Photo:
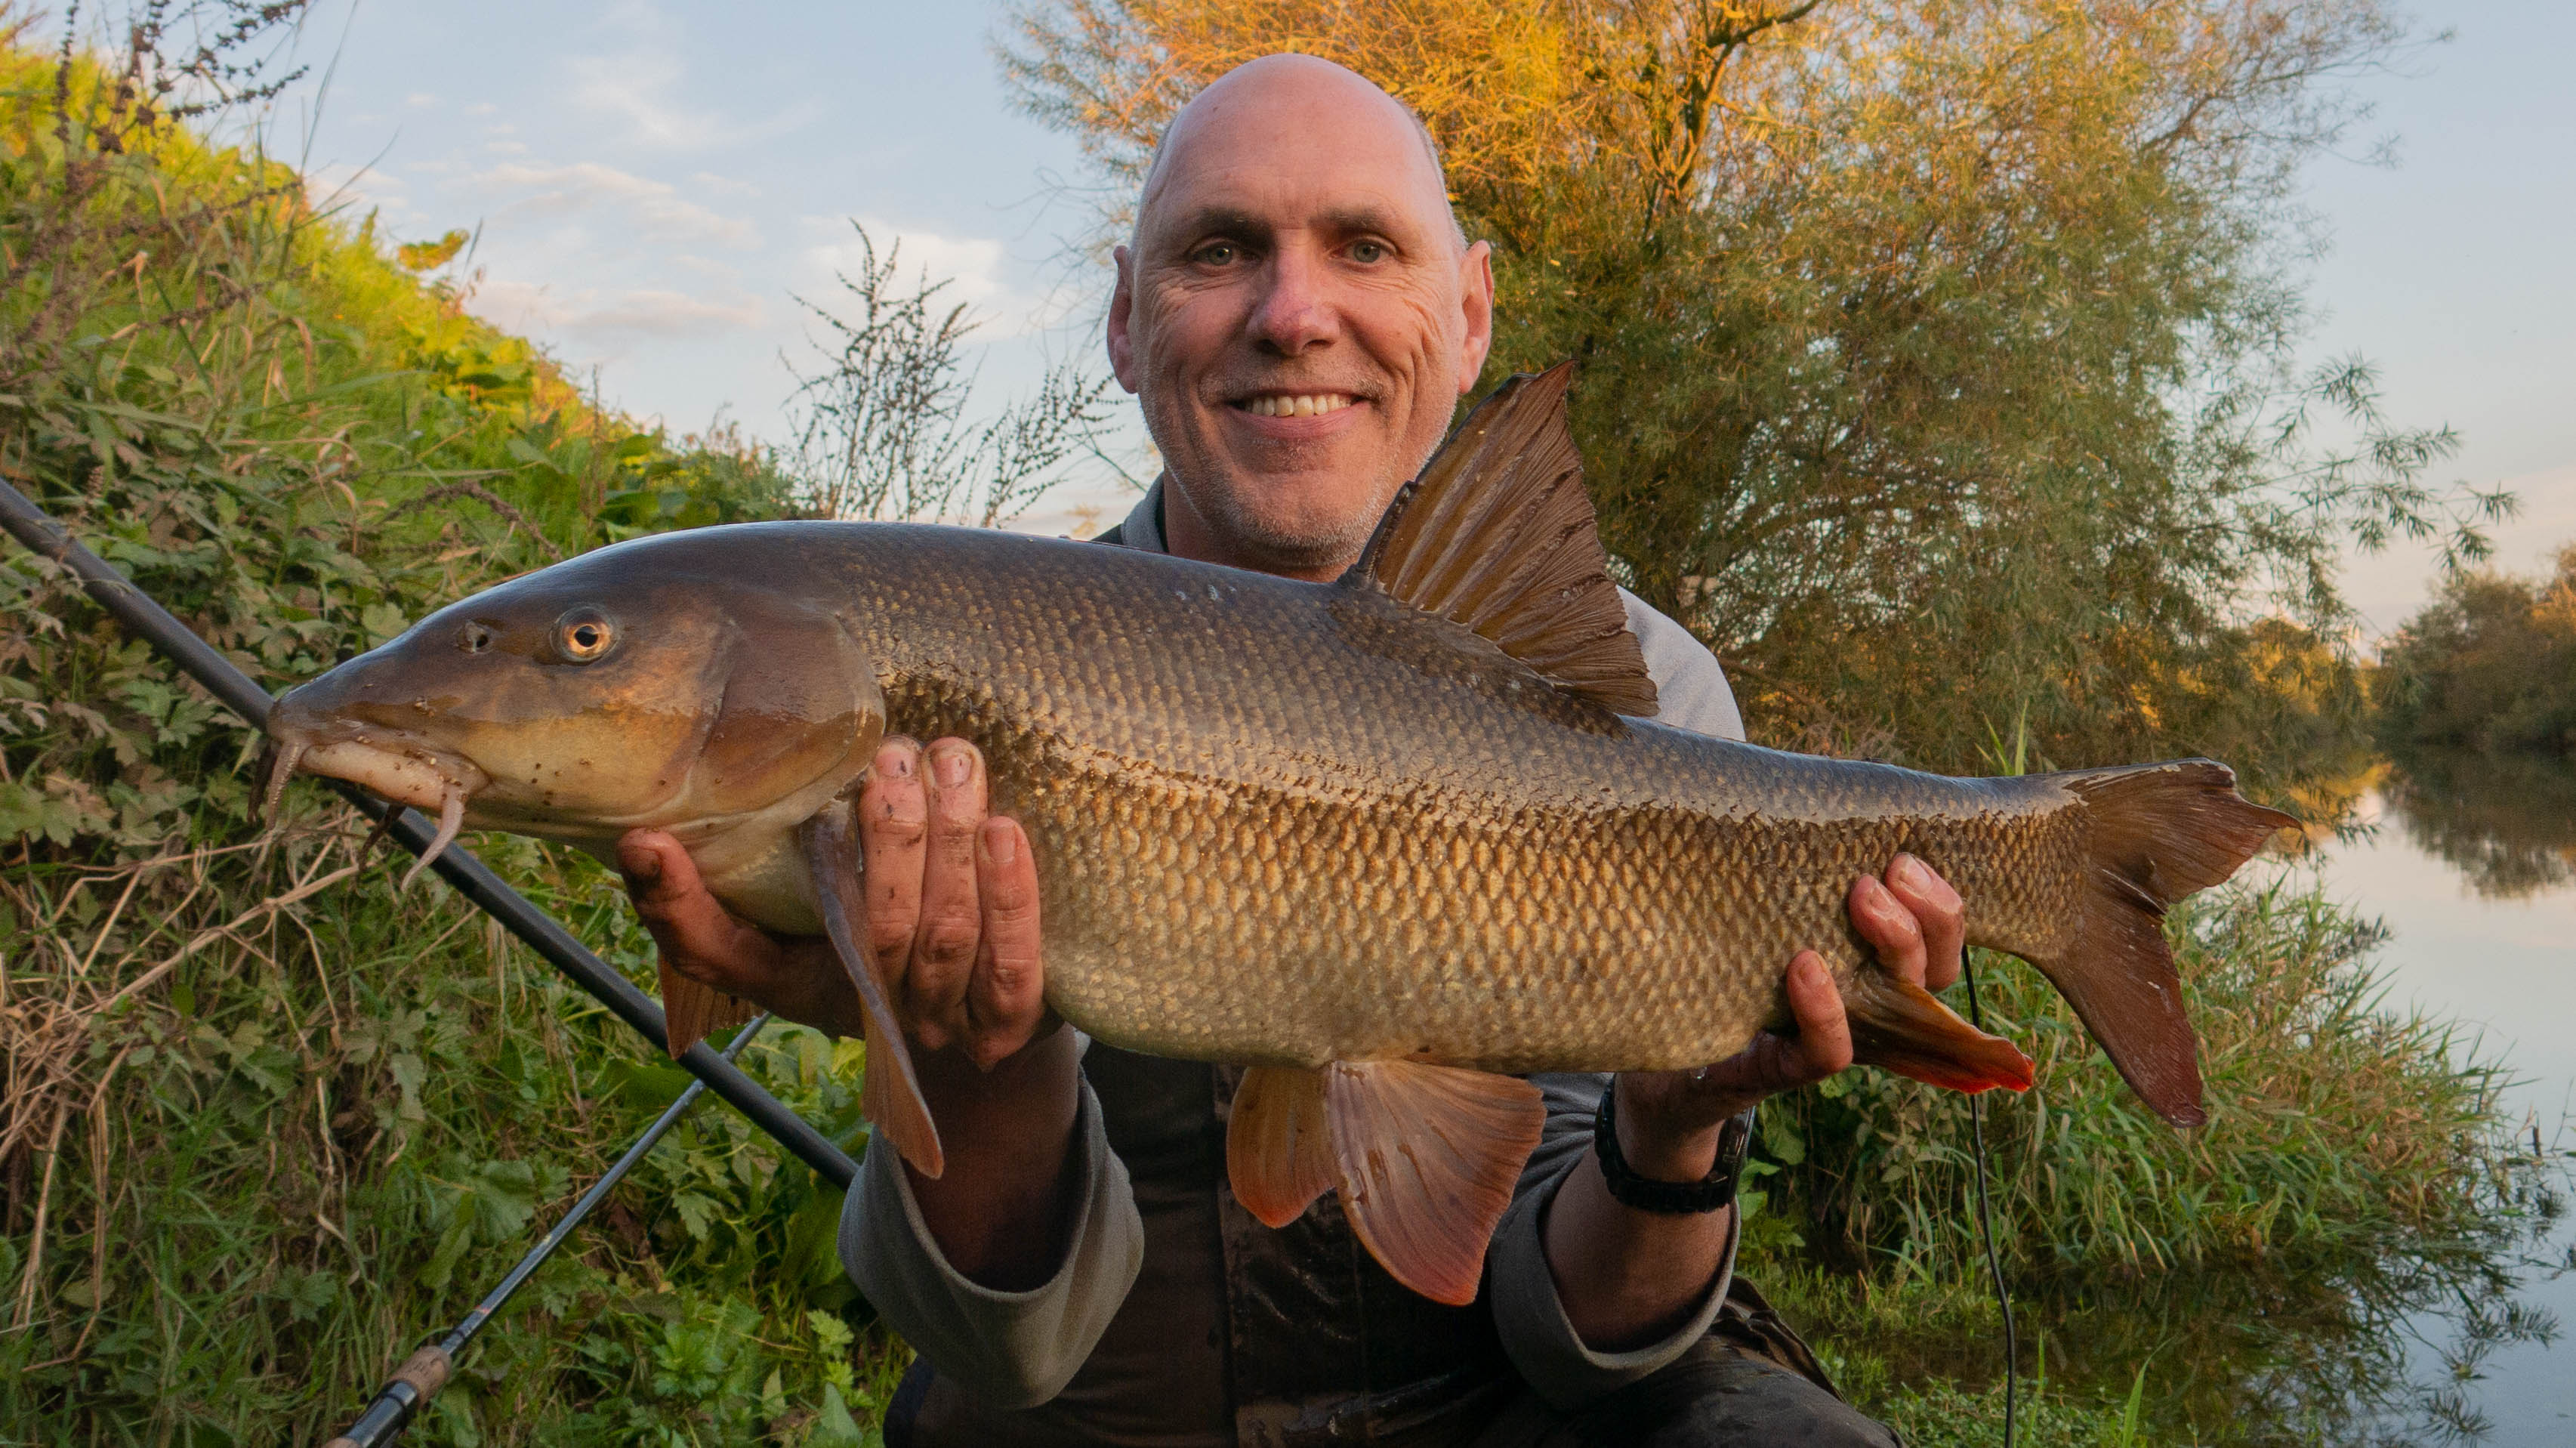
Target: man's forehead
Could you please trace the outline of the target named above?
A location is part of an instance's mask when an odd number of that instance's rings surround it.
[[[1357,74],[1308,56],[1275,56],[1248,63],[1213,83],[1177,115],[1159,144],[1139,205],[1139,235],[1229,212],[1275,226],[1327,223],[1363,210],[1377,213],[1381,228],[1454,230],[1438,159],[1427,132],[1403,104]]]

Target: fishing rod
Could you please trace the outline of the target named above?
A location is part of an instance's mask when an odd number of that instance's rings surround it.
[[[2003,1448],[2012,1448],[2015,1440],[2017,1395],[2017,1331],[2009,1292],[1999,1261],[1990,1212],[1987,1149],[1982,1120],[1982,1093],[1969,1094],[1979,1231],[2003,1325],[2006,1366]],[[1971,1025],[1982,1032],[1983,1026],[1972,952],[1962,950],[1962,966],[1966,982]]]
[[[0,525],[30,551],[56,563],[79,579],[94,602],[178,665],[254,729],[263,723],[274,700],[267,691],[124,575],[68,535],[61,525],[4,479],[0,479]],[[662,1007],[588,949],[557,921],[520,895],[471,853],[452,843],[429,867],[650,1042],[668,1049],[665,1016]],[[846,1189],[855,1178],[856,1165],[849,1155],[702,1041],[675,1061],[830,1183]],[[424,853],[437,835],[435,824],[415,810],[389,804],[352,783],[332,779],[328,783],[372,818],[396,809],[387,832],[415,855]]]
[[[565,1215],[458,1324],[434,1344],[422,1347],[396,1370],[355,1423],[323,1448],[378,1448],[395,1440],[452,1376],[455,1357],[606,1196],[692,1108],[708,1084],[702,1079],[693,1081]],[[745,1025],[721,1054],[730,1063],[771,1018],[764,1012]]]

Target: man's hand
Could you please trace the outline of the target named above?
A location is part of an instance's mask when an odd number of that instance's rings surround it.
[[[1731,1232],[1732,1209],[1697,1215],[1658,1215],[1626,1208],[1610,1196],[1596,1156],[1588,1153],[1559,1189],[1544,1223],[1544,1245],[1561,1304],[1581,1338],[1599,1351],[1641,1347],[1672,1333],[1705,1300]],[[1616,1086],[1620,1147],[1632,1170],[1649,1178],[1680,1182],[1700,1181],[1714,1165],[1720,1125],[1769,1095],[1829,1077],[1852,1064],[1852,1041],[1839,992],[1818,953],[1803,950],[1789,964],[1786,986],[1798,1030],[1794,1038],[1765,1033],[1739,1055],[1697,1071],[1622,1074]],[[1958,894],[1917,859],[1900,854],[1881,878],[1862,877],[1851,888],[1847,907],[1854,925],[1884,967],[1937,991],[1959,976],[1965,917]]]
[[[942,739],[925,750],[909,739],[896,738],[881,746],[859,801],[868,938],[895,1007],[913,1040],[927,1054],[953,1049],[987,1071],[1055,1026],[1045,1006],[1036,874],[1027,839],[1015,819],[988,816],[987,776],[979,750],[962,739]]]
[[[1028,841],[1016,820],[989,817],[984,761],[966,740],[942,739],[928,748],[898,737],[880,747],[858,801],[867,941],[912,1047],[916,1073],[948,1154],[945,1173],[934,1181],[903,1167],[939,1250],[958,1271],[997,1291],[1026,1289],[1045,1281],[1061,1261],[1075,1184],[1066,1179],[1079,1096],[1079,1067],[1072,1040],[1044,1005],[1037,881]],[[619,840],[618,853],[634,903],[673,969],[793,1019],[845,1036],[863,1034],[856,989],[826,940],[777,938],[734,917],[708,892],[684,849],[665,832],[636,831]]]
[[[883,744],[858,800],[869,947],[913,1044],[926,1056],[952,1048],[986,1070],[1021,1050],[1046,1029],[1035,872],[1025,835],[1015,820],[987,817],[988,797],[981,755],[964,740],[942,740],[927,751],[906,738]],[[685,850],[665,832],[638,830],[618,841],[619,862],[636,908],[666,961],[678,972],[790,1018],[842,1035],[863,1035],[856,992],[826,940],[775,937],[733,916],[708,892]]]
[[[618,862],[632,901],[664,961],[676,972],[737,996],[779,1016],[837,1035],[856,1036],[864,1034],[858,995],[825,939],[775,937],[731,914],[706,888],[692,858],[671,834],[654,830],[635,830],[617,841]]]

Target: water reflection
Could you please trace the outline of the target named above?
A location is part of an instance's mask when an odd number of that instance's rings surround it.
[[[2562,1172],[2534,1157],[2502,1183],[2489,1229],[2477,1240],[2431,1244],[2338,1260],[2243,1262],[2222,1269],[2150,1271],[2120,1280],[2091,1276],[2020,1281],[2013,1289],[2024,1327],[2025,1372],[2042,1366],[2049,1385],[2080,1400],[2118,1404],[2139,1387],[2141,1441],[2266,1448],[2321,1444],[2413,1448],[2460,1444],[2531,1448],[2568,1441],[2554,1432],[2533,1437],[2528,1412],[2497,1415],[2490,1377],[2553,1370],[2545,1354],[2563,1330],[2555,1313],[2530,1299],[2533,1288],[2576,1267],[2559,1242]],[[1945,1379],[1973,1389],[1990,1386],[1997,1345],[1987,1333],[1943,1330],[1866,1342],[1906,1379]]]
[[[2414,845],[2454,865],[2479,895],[2498,899],[2520,898],[2576,882],[2576,767],[2565,761],[2525,755],[2491,755],[2469,751],[2418,751],[2397,759],[2382,794]]]

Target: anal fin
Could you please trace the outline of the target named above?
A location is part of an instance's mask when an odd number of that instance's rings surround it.
[[[835,801],[800,827],[800,836],[828,935],[861,1000],[866,1034],[862,1110],[877,1131],[883,1132],[904,1160],[925,1177],[937,1179],[944,1172],[944,1154],[891,1002],[863,946],[865,909],[860,882],[861,855],[854,809],[846,798]]]
[[[1236,1198],[1262,1223],[1275,1229],[1288,1225],[1339,1181],[1339,1168],[1330,1137],[1326,1107],[1326,1078],[1323,1072],[1293,1067],[1255,1066],[1248,1068],[1231,1104],[1227,1143],[1228,1178]]]
[[[1511,1201],[1521,1171],[1541,1137],[1546,1114],[1538,1087],[1516,1077],[1403,1061],[1335,1063],[1322,1073],[1323,1114],[1333,1145],[1342,1204],[1356,1234],[1393,1277],[1411,1290],[1448,1305],[1466,1305],[1477,1296],[1487,1243]]]
[[[665,1012],[666,1049],[674,1060],[714,1031],[747,1023],[756,1012],[749,1002],[675,971],[665,960],[659,970],[660,991]]]
[[[1927,1084],[1972,1093],[1999,1087],[2026,1091],[2033,1082],[2034,1064],[2011,1042],[1974,1028],[1921,986],[1877,969],[1863,968],[1843,998],[1857,1063],[1874,1065]]]

